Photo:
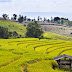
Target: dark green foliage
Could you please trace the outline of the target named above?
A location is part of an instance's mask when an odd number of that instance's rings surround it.
[[[21,23],[23,22],[23,16],[19,15],[18,22]]]
[[[9,36],[8,28],[5,28],[0,26],[0,38],[8,38]]]
[[[18,34],[15,30],[13,33],[14,38],[16,36],[18,36]]]
[[[18,36],[18,34],[15,30],[14,32],[9,32],[9,37],[14,37]]]
[[[26,24],[24,24],[24,27],[26,27]]]
[[[27,17],[26,15],[24,18],[24,21],[26,21]]]
[[[6,14],[4,14],[2,15],[5,20],[7,20],[5,19],[9,16]]]
[[[27,21],[31,21],[30,17],[29,19],[28,17]]]
[[[10,37],[14,37],[18,36],[18,33],[16,31],[12,32],[10,32],[9,33],[8,28],[5,28],[0,26],[0,38],[8,39]]]
[[[68,20],[68,18],[60,18],[63,20]]]
[[[54,17],[54,21],[57,21],[61,19],[58,17]]]
[[[15,14],[13,14],[14,18],[15,21],[17,19],[17,15]]]
[[[9,32],[9,37],[12,37],[12,32]]]
[[[39,22],[40,18],[38,15],[38,20]]]
[[[53,61],[52,64],[52,68],[55,70],[58,66],[57,62]]]
[[[38,28],[40,27],[39,24],[38,25],[36,20],[34,23],[30,23],[28,24],[26,30],[27,28],[26,37],[37,37],[41,36],[42,32],[43,33],[42,29]]]

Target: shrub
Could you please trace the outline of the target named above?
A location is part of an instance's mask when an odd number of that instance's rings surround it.
[[[23,22],[23,16],[20,15],[18,19],[18,22],[21,23]]]
[[[12,37],[12,32],[9,32],[9,37]]]
[[[56,62],[56,61],[52,61],[52,68],[55,70],[56,67],[57,69],[58,65]]]
[[[0,26],[0,38],[5,38],[6,40],[9,36],[8,28],[5,28]]]
[[[26,27],[25,23],[24,26],[25,27]]]
[[[16,36],[18,36],[18,34],[15,30],[13,33],[14,38]]]

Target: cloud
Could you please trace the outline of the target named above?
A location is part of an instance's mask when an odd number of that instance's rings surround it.
[[[72,4],[71,3],[72,3],[72,1],[70,0],[68,1],[68,0],[61,0],[59,1],[59,0],[13,0],[11,2],[7,2],[7,3],[0,3],[0,9],[4,9],[4,10],[9,12],[11,10],[12,12],[70,12],[71,11],[72,12],[71,8],[72,9]],[[5,2],[6,0],[4,0]],[[9,1],[9,0],[6,1]],[[8,10],[9,10],[9,11]]]
[[[10,15],[14,14],[12,13],[20,14],[24,12],[55,12],[68,13],[72,13],[72,3],[71,5],[72,1],[72,0],[10,0],[12,1],[8,0],[4,0],[5,1],[7,2],[0,2],[0,15],[4,13],[6,13]],[[4,1],[2,0],[0,0],[0,1]]]

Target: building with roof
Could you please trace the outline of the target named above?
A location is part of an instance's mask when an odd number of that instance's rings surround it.
[[[54,58],[55,62],[56,60],[59,66],[59,68],[63,68],[72,69],[72,56],[71,56],[65,54],[55,57]]]

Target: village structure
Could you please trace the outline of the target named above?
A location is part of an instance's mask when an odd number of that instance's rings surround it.
[[[54,58],[55,62],[56,60],[59,66],[59,68],[71,69],[72,71],[72,56],[66,55],[65,54],[55,57]]]

